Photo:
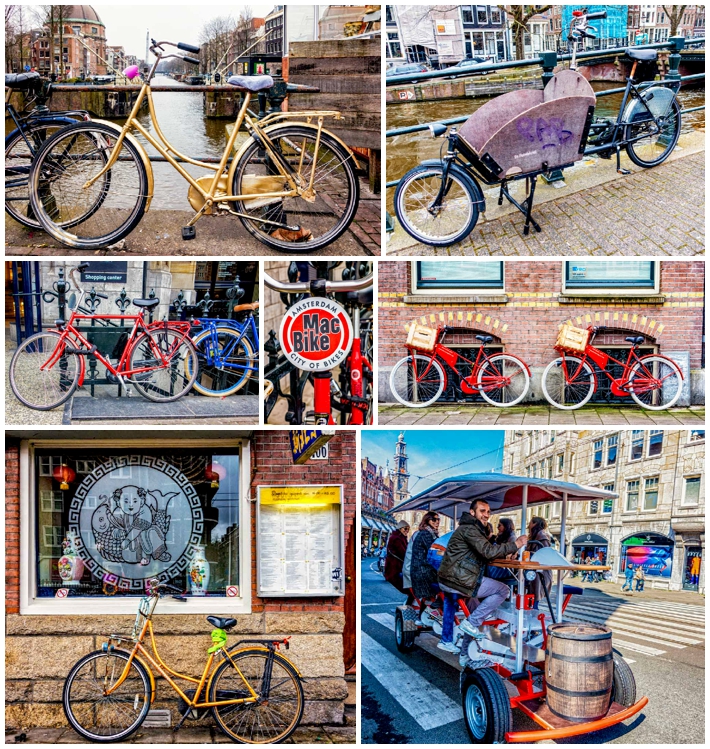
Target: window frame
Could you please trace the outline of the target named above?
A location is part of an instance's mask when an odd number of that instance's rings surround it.
[[[659,506],[660,496],[660,490],[661,486],[660,481],[660,476],[656,475],[657,476],[647,476],[643,478],[643,501],[639,503],[640,511],[643,512],[656,512]],[[652,482],[655,481],[655,487],[656,501],[654,507],[646,507],[646,501],[647,491],[649,482]]]
[[[700,504],[700,499],[702,494],[703,482],[703,473],[693,473],[688,475],[683,475],[683,487],[680,505],[681,508],[689,508],[698,507]],[[698,484],[698,498],[692,503],[686,502],[688,482],[690,480],[697,480]]]
[[[665,443],[665,430],[661,429],[648,429],[648,438],[646,448],[645,457],[649,459],[659,458],[662,457]],[[652,442],[652,436],[655,436],[659,434],[661,435],[661,443],[660,452],[653,455],[650,453]]]
[[[619,459],[619,449],[620,445],[619,440],[619,433],[605,436],[605,454],[604,467],[612,467],[616,465]],[[616,451],[614,457],[614,461],[610,463],[609,458],[610,448],[614,447]],[[615,443],[611,443],[611,438],[615,438]]]
[[[644,460],[646,456],[645,451],[646,443],[645,430],[632,430],[629,441],[629,451],[628,462],[636,462]],[[634,432],[639,433],[641,441],[641,453],[639,457],[633,457],[634,441]],[[635,440],[639,440],[637,436]]]
[[[616,285],[608,284],[580,286],[568,283],[568,271],[570,263],[576,262],[565,260],[562,266],[562,295],[567,296],[652,296],[660,294],[660,261],[651,259],[651,285]],[[596,262],[592,260],[587,262]]]
[[[642,499],[642,491],[643,487],[641,478],[629,478],[625,480],[623,513],[630,514],[638,514]],[[629,508],[629,484],[636,484],[636,507],[632,508]]]
[[[37,511],[35,505],[36,486],[34,466],[36,449],[78,449],[81,445],[77,440],[22,440],[20,447],[20,615],[85,615],[87,602],[91,602],[92,613],[103,615],[136,614],[139,596],[107,598],[86,596],[61,598],[36,598],[37,574],[35,554]],[[175,601],[168,597],[161,600],[158,611],[162,614],[250,614],[252,609],[252,560],[254,552],[251,535],[252,521],[251,478],[251,447],[249,439],[240,437],[235,439],[219,439],[186,441],[181,447],[212,449],[229,448],[239,450],[240,491],[239,506],[240,519],[239,538],[240,567],[239,572],[239,596],[234,598],[189,596],[186,602]],[[102,439],[92,440],[90,448],[123,449],[135,449],[152,448],[168,450],[175,447],[175,441],[167,438],[140,441],[119,438],[114,440]]]
[[[500,285],[491,285],[492,281],[486,285],[480,285],[476,282],[470,282],[457,286],[431,286],[423,287],[419,286],[421,260],[411,260],[411,293],[415,295],[438,296],[458,296],[474,294],[479,295],[498,295],[505,294],[505,265],[504,261],[489,260],[484,262],[498,263],[500,268]]]

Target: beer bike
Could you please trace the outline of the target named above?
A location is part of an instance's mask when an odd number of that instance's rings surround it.
[[[197,66],[200,60],[164,51],[167,46],[199,55],[199,48],[188,44],[151,40],[150,49],[156,59],[141,86],[133,108],[123,127],[103,120],[74,125],[48,139],[34,160],[30,175],[31,206],[45,231],[70,249],[96,249],[111,246],[134,230],[151,204],[154,184],[150,158],[133,133],[139,133],[189,184],[188,199],[195,214],[182,231],[183,239],[194,239],[196,222],[205,215],[230,215],[238,218],[249,233],[272,249],[295,253],[312,252],[331,244],[346,231],[356,212],[359,199],[358,166],[352,151],[337,137],[323,128],[324,119],[341,117],[338,111],[276,112],[259,120],[248,111],[252,96],[273,86],[271,76],[231,76],[227,82],[245,97],[219,164],[209,164],[183,154],[170,144],[159,126],[151,91],[152,80],[161,61],[176,57]],[[145,100],[156,138],[137,119]],[[213,173],[195,180],[179,162],[207,169]],[[229,162],[243,124],[250,135]],[[140,74],[136,65],[123,72],[131,80]]]

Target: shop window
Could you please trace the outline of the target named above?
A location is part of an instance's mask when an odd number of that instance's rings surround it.
[[[663,430],[650,430],[649,437],[648,456],[651,457],[660,455],[662,451],[663,441]]]
[[[472,263],[468,261],[415,261],[416,270],[415,274],[416,282],[415,290],[450,289],[487,289],[504,290],[504,267],[502,261],[484,261]]]
[[[607,436],[607,451],[606,466],[611,466],[615,465],[617,457],[618,443],[618,434]]]
[[[561,475],[563,473],[564,469],[564,453],[561,453],[557,455],[557,475]]]
[[[685,477],[684,490],[682,500],[682,506],[694,506],[699,504],[700,496],[700,492],[701,476],[691,476],[689,477]]]
[[[599,294],[609,293],[613,294],[626,289],[632,290],[636,293],[655,293],[657,289],[657,261],[565,261],[565,271],[564,292],[592,291]]]
[[[58,590],[67,589],[69,599],[92,598],[103,612],[133,611],[135,604],[126,599],[144,594],[147,579],[156,577],[184,591],[193,601],[185,610],[218,610],[229,588],[249,587],[248,570],[250,529],[239,521],[249,513],[242,491],[244,480],[240,445],[221,448],[66,448],[59,455],[55,449],[35,449],[27,508],[35,538],[22,541],[30,573],[23,599],[28,606],[53,604]],[[233,603],[243,610],[244,597],[237,595]],[[60,604],[72,614],[70,602]],[[171,608],[167,598],[161,609]],[[218,599],[212,606],[207,600]]]
[[[695,429],[697,430],[689,430],[689,436],[688,441],[693,442],[704,441],[705,437],[705,430]]]
[[[598,469],[602,467],[603,455],[603,440],[598,440],[594,442],[593,457],[593,469]]]
[[[613,511],[613,499],[603,499],[601,507],[601,514],[611,514]],[[611,483],[603,486],[602,488],[607,491],[614,492],[615,490],[615,484]]]
[[[642,459],[643,457],[644,431],[640,430],[632,430],[630,460],[633,461]]]
[[[643,510],[655,510],[658,504],[659,482],[658,477],[645,478],[644,495],[644,499]]]
[[[625,510],[628,512],[636,511],[638,509],[639,493],[639,486],[640,482],[637,480],[627,482],[626,499],[626,503]]]

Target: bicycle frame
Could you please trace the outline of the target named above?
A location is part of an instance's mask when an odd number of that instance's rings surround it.
[[[222,320],[211,318],[201,318],[194,321],[210,332],[209,337],[210,346],[205,353],[208,364],[217,366],[221,368],[258,372],[258,366],[231,363],[228,359],[230,353],[246,336],[247,340],[251,332],[252,340],[256,347],[255,352],[258,356],[259,344],[258,328],[254,316],[250,315],[247,323],[239,323],[233,320]],[[219,347],[217,335],[217,326],[230,328],[239,333],[239,337],[233,344],[230,350],[222,352],[225,356],[218,356]]]

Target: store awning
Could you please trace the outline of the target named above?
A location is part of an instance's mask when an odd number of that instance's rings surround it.
[[[361,526],[370,529],[374,528],[373,521],[367,517],[363,515],[362,517],[361,515]]]
[[[608,545],[608,540],[599,534],[591,533],[587,533],[576,537],[571,541],[571,546],[579,546],[577,547],[592,545],[600,546],[603,545]]]

